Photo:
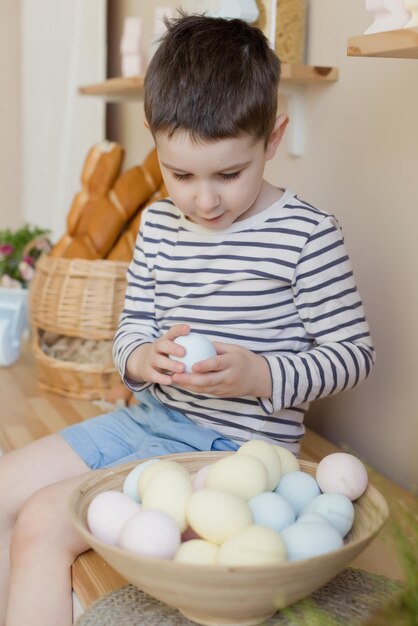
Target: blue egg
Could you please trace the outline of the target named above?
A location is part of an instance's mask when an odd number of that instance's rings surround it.
[[[174,341],[185,348],[186,352],[185,356],[181,357],[170,355],[171,359],[184,363],[186,373],[191,373],[193,365],[198,362],[216,356],[216,351],[210,340],[204,335],[192,332],[187,335],[177,337]]]
[[[338,549],[343,546],[343,541],[341,536],[336,529],[327,523],[317,522],[305,522],[301,521],[285,528],[280,534],[286,546],[288,560],[293,561],[315,557]]]
[[[283,498],[280,495],[273,492],[263,492],[252,498],[248,501],[250,507],[253,514],[254,524],[268,527],[277,532],[279,532],[284,528],[294,523],[295,519],[295,513],[293,507]]]
[[[293,507],[297,515],[308,502],[321,493],[320,489],[315,479],[310,475],[305,472],[299,471],[293,471],[282,476],[277,487],[276,486],[275,492],[287,500]]]
[[[160,459],[151,459],[138,465],[129,472],[125,479],[122,490],[124,494],[139,503],[140,499],[137,489],[138,481],[140,476],[146,467],[153,463],[160,461]]]
[[[351,528],[354,520],[354,508],[352,502],[344,495],[336,493],[325,493],[316,497],[307,504],[302,510],[301,514],[310,513],[315,513],[324,517],[344,538]]]

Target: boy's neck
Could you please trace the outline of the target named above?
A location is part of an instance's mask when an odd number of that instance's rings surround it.
[[[284,191],[274,186],[265,180],[264,178],[258,195],[256,200],[248,212],[240,216],[236,221],[240,221],[248,218],[252,216],[260,213],[267,209],[274,203],[278,201],[282,198]]]

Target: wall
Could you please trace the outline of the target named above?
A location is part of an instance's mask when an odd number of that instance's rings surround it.
[[[19,73],[20,60],[19,37],[19,3],[14,0],[0,0],[0,73],[1,83],[0,106],[0,135],[1,139],[0,152],[0,229],[7,228],[14,228],[20,225],[21,215],[21,163],[20,152],[21,130],[20,88]]]
[[[267,178],[272,182],[292,188],[309,201],[338,216],[343,229],[377,350],[377,364],[369,379],[356,389],[314,404],[307,419],[307,424],[335,442],[349,447],[383,473],[405,486],[418,483],[418,424],[415,393],[418,328],[415,319],[418,308],[418,293],[415,273],[417,266],[417,248],[415,237],[418,220],[415,208],[418,191],[417,162],[418,126],[415,122],[418,101],[417,60],[366,59],[348,58],[346,54],[347,37],[363,33],[371,21],[363,0],[311,0],[310,5],[308,59],[311,64],[339,66],[341,79],[333,85],[306,87],[306,153],[301,159],[287,155],[285,142],[280,155],[267,167]],[[130,104],[117,110],[117,138],[128,148],[127,164],[140,161],[152,144],[149,134],[143,127],[142,104]],[[118,30],[124,15],[143,15],[146,23],[152,25],[152,12],[156,3],[118,2]],[[287,104],[282,97],[279,104],[285,108]]]
[[[20,0],[21,11],[22,97],[22,156],[23,170],[22,193],[22,211],[25,221],[52,229],[52,239],[56,241],[65,231],[65,220],[74,196],[80,189],[80,176],[83,163],[89,149],[105,137],[105,108],[103,102],[96,98],[79,97],[77,89],[80,85],[103,81],[106,71],[106,0],[62,0],[58,3],[54,0]]]

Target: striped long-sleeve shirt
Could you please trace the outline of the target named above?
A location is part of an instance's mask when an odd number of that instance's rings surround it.
[[[170,200],[157,202],[145,210],[132,261],[128,270],[128,284],[124,308],[114,342],[114,358],[121,375],[132,390],[139,391],[147,387],[163,405],[180,411],[199,425],[211,428],[238,442],[258,438],[276,442],[298,453],[300,439],[304,433],[303,418],[309,402],[351,388],[367,376],[374,362],[374,349],[340,228],[334,217],[311,206],[286,190],[281,199],[262,212],[232,224],[224,231],[209,230],[186,219]],[[269,364],[272,380],[272,396],[268,398],[245,397],[223,398],[191,392],[180,387],[143,383],[136,384],[125,378],[126,362],[132,351],[140,345],[154,340],[176,323],[188,323],[193,331],[205,334],[210,340],[240,345],[264,357]]]

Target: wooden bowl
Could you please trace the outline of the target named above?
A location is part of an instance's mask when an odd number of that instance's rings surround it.
[[[104,543],[96,538],[89,532],[87,524],[87,509],[93,497],[105,490],[113,489],[121,490],[125,477],[139,462],[134,462],[112,469],[100,470],[82,483],[72,495],[70,503],[70,512],[72,523],[86,541],[118,572],[141,590],[175,608],[192,621],[208,626],[233,625],[248,626],[265,621],[277,611],[307,596],[322,586],[342,570],[366,547],[379,531],[388,517],[388,507],[382,495],[371,485],[355,503],[355,522],[341,549],[314,558],[268,566],[204,566],[167,561],[138,555]],[[217,452],[200,452],[183,454],[168,455],[162,458],[174,460],[181,464],[193,475],[203,466],[213,462],[231,453]],[[317,464],[301,460],[301,469],[314,476]]]

